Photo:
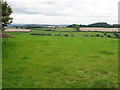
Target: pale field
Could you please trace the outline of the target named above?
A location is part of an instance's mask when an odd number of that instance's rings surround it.
[[[30,32],[32,30],[28,29],[6,29],[5,32]]]
[[[80,28],[81,31],[100,31],[103,32],[101,31],[106,32],[120,32],[120,30],[117,28],[97,28],[89,27],[87,28]],[[5,32],[30,32],[32,30],[30,29],[6,29]]]
[[[114,31],[119,32],[120,32],[120,30],[117,28],[92,28],[94,27],[90,28],[91,27],[87,28],[80,28],[81,31],[98,31],[111,32],[116,32]]]

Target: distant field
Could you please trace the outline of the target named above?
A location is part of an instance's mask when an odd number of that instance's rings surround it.
[[[117,38],[99,37],[84,37],[84,35],[88,35],[89,36],[98,34],[102,35],[105,33],[97,32],[63,32],[47,31],[42,31],[47,29],[39,29],[34,29],[33,28],[31,32],[5,32],[8,34],[12,36],[14,38],[10,38],[9,37],[8,42],[2,44],[3,56],[2,55],[3,63],[2,61],[3,77],[3,81],[2,82],[3,88],[117,88],[118,86],[118,40]],[[51,34],[51,36],[31,35],[32,34]],[[113,33],[107,33],[107,35],[113,35]],[[72,28],[70,29],[66,29],[69,30],[75,30]],[[66,34],[70,36],[65,37]],[[55,36],[59,34],[61,35],[59,36]],[[70,35],[75,35],[73,36]]]
[[[50,30],[52,28],[34,28],[31,30],[41,31],[46,30]]]
[[[5,32],[11,35],[24,35],[37,34],[51,34],[51,36],[59,35],[62,36],[66,35],[70,36],[79,37],[84,37],[84,35],[88,35],[89,36],[98,34],[103,36],[104,34],[105,33],[97,32],[63,32],[49,31],[44,31],[41,29],[34,29],[30,32]],[[110,35],[114,37],[113,33],[107,33],[107,35]]]
[[[5,32],[30,32],[32,30],[28,29],[9,29],[5,30]]]
[[[42,31],[44,30],[48,30],[46,29],[45,28],[43,29],[39,28],[41,29],[37,28],[39,29],[33,29],[30,33],[30,34],[34,33],[35,34],[51,34],[51,36],[59,35],[62,36],[66,35],[70,36],[74,36],[77,37],[75,36],[79,37],[83,37],[84,35],[88,35],[89,38],[91,35],[95,35],[100,34],[98,35],[104,36],[104,32],[93,32],[95,31],[91,32],[90,31],[84,32],[70,32],[72,31],[76,31],[76,29],[74,28],[57,28],[56,31]],[[115,37],[113,33],[114,32],[108,32],[107,31],[106,36],[111,35],[109,36]],[[90,29],[92,29],[91,27]],[[47,29],[49,30],[51,29]],[[85,29],[85,28],[84,27],[84,29]],[[86,29],[87,29],[87,28],[86,27]],[[98,28],[98,30],[99,30],[99,29]],[[109,31],[109,30],[108,29],[108,31]],[[60,31],[60,32],[59,33],[59,31]],[[63,32],[62,33],[62,31],[63,31]],[[65,32],[64,33],[64,31],[65,31]],[[67,32],[66,33],[66,31],[67,31]],[[119,32],[119,34],[120,34],[120,33]]]
[[[104,36],[104,32],[99,32],[91,31],[93,32],[88,31],[82,32],[70,32],[72,31],[76,31],[76,29],[72,28],[57,28],[56,31],[46,31],[51,29],[52,28],[35,28],[33,29],[29,32],[5,32],[11,35],[23,35],[38,34],[50,34],[50,36],[65,36],[65,35],[69,36],[80,37],[84,37],[85,35],[89,37],[98,35],[99,34],[101,36],[106,37],[108,36],[115,37],[113,32],[108,32],[107,31],[106,36]],[[120,36],[120,33],[119,34]]]
[[[120,32],[120,30],[117,29],[119,28],[92,28],[88,27],[90,28],[80,28],[80,31],[95,31],[108,32]],[[5,30],[5,32],[30,32],[32,30],[28,29],[9,29]],[[56,31],[76,31],[76,29],[74,28],[57,28]],[[50,30],[52,28],[35,28],[37,29],[32,29],[35,30]]]
[[[97,31],[110,32],[116,32],[114,31],[119,32],[120,32],[120,30],[117,29],[119,28],[92,28],[88,27],[90,28],[80,28],[81,31]]]
[[[76,29],[74,28],[57,28],[57,31],[76,31]]]
[[[94,31],[107,32],[120,32],[120,30],[117,28],[92,28],[94,27],[90,28],[92,27],[86,28],[82,28],[84,27],[80,28],[80,31]],[[57,28],[57,31],[76,31],[76,29],[74,28]]]

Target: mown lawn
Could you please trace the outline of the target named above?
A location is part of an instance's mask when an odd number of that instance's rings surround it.
[[[45,36],[23,35],[13,35],[12,34],[13,38],[10,38],[8,42],[4,43],[3,44],[3,88],[117,88],[118,86],[118,39],[108,38],[84,37],[72,37],[50,36]]]

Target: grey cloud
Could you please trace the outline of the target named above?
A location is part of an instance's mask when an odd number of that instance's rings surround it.
[[[66,12],[65,13],[65,9],[67,12],[67,9],[69,9],[66,5],[66,8],[64,4],[62,7],[58,6],[59,7],[53,6],[50,7],[45,5],[46,6],[34,7],[30,8],[32,7],[20,6],[18,6],[13,4],[12,7],[13,5],[13,9],[14,13],[18,13],[29,14],[41,14],[49,16],[70,16],[70,14]]]
[[[20,16],[18,18],[17,15],[24,15],[22,16],[24,17],[28,17],[28,16],[33,17],[34,17],[35,20],[32,19],[31,21],[36,21],[36,20],[35,16],[42,18],[39,16],[44,16],[46,20],[51,20],[51,18],[57,17],[53,20],[56,22],[61,21],[65,22],[64,21],[69,23],[69,20],[76,22],[86,22],[97,21],[102,20],[100,21],[104,20],[108,21],[109,18],[117,17],[117,8],[118,0],[110,0],[112,1],[106,0],[87,0],[7,0],[9,4],[13,7],[13,11],[16,16],[16,19],[20,18]],[[111,19],[111,23],[113,20],[115,19]],[[23,16],[25,15],[27,15],[27,16]],[[67,18],[70,17],[72,18]],[[39,23],[39,20],[38,21]],[[42,23],[42,20],[41,21]],[[44,20],[43,21],[44,23]]]
[[[17,13],[30,14],[40,14],[50,16],[70,16],[64,13],[60,13],[58,10],[58,12],[54,10],[52,11],[53,10],[48,11],[50,10],[45,11],[47,10],[43,11],[45,10],[34,9],[20,8],[15,8],[14,12]]]

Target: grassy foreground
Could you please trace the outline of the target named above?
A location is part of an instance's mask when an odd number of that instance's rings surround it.
[[[72,37],[50,36],[43,36],[23,35],[13,35],[14,38],[10,38],[8,42],[7,43],[3,43],[3,88],[107,88],[109,87],[114,88],[118,87],[118,41],[117,39],[107,38],[85,37]]]

